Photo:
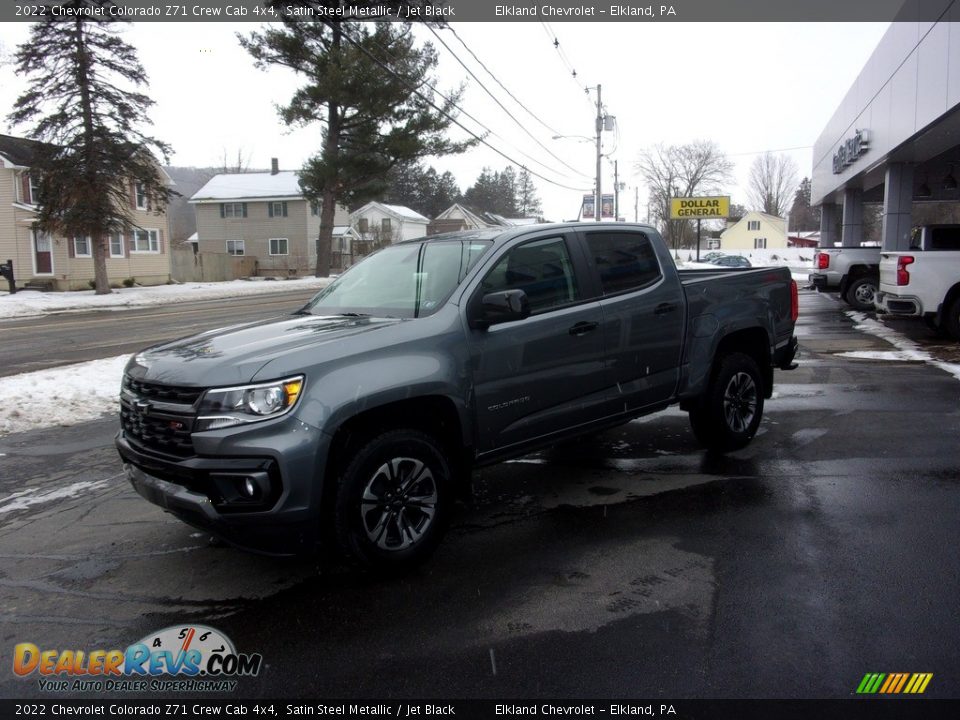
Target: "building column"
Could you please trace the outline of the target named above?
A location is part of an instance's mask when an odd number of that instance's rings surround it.
[[[863,240],[863,193],[861,189],[849,188],[844,191],[841,244],[846,247],[851,246],[859,246]]]
[[[833,247],[836,243],[837,239],[835,231],[836,221],[837,205],[833,203],[823,203],[820,207],[821,212],[820,231],[820,248]]]
[[[882,224],[882,249],[890,251],[908,250],[910,246],[912,222],[913,166],[903,163],[892,163],[886,168]]]

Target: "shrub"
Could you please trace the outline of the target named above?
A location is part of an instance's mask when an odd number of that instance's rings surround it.
[[[132,288],[136,283],[136,282],[135,278],[131,277],[130,277],[123,280],[123,286],[127,288]]]

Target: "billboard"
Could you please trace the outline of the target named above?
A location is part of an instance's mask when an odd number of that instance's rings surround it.
[[[591,194],[589,195],[583,195],[581,217],[583,219],[593,219],[595,216],[595,196]]]

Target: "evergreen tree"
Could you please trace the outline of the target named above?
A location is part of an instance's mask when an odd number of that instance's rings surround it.
[[[793,203],[790,210],[790,224],[792,229],[800,231],[815,231],[820,229],[820,208],[811,208],[811,180],[805,176],[801,182],[794,195]]]
[[[484,167],[474,184],[464,192],[464,199],[467,205],[480,212],[497,212],[497,202],[499,178],[499,174],[494,172],[488,167]]]
[[[542,206],[530,173],[526,168],[522,168],[518,176],[516,187],[515,205],[521,217],[533,217],[540,218],[542,215]]]
[[[165,208],[171,194],[152,149],[167,159],[170,149],[165,143],[145,134],[142,128],[149,123],[147,112],[154,102],[132,88],[148,83],[134,48],[117,34],[118,23],[108,17],[89,22],[76,16],[49,16],[32,25],[29,39],[15,52],[14,65],[18,73],[30,79],[28,89],[18,98],[8,119],[15,124],[33,124],[29,135],[39,141],[30,171],[41,196],[36,223],[38,230],[68,236],[90,236],[97,294],[111,293],[106,270],[107,238],[113,232],[128,232],[134,227],[132,193],[144,194],[148,207],[159,213]],[[108,8],[114,4],[109,0],[67,0],[59,6],[72,9]]]
[[[430,78],[437,65],[437,54],[429,43],[416,48],[409,24],[392,22],[312,21],[297,19],[240,38],[241,43],[252,55],[258,67],[277,65],[288,67],[304,78],[304,83],[279,113],[288,126],[322,122],[322,145],[318,153],[308,160],[301,171],[300,184],[307,198],[321,203],[320,229],[317,240],[317,277],[329,274],[330,251],[336,202],[354,206],[387,193],[386,175],[396,164],[421,158],[463,152],[476,141],[453,142],[446,137],[462,93],[462,87],[434,106],[434,81]],[[330,0],[305,4],[344,9],[364,4],[349,0]],[[266,4],[279,7],[284,3],[272,1]],[[394,6],[407,3],[379,3]]]

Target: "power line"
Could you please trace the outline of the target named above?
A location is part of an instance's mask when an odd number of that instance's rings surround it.
[[[515,123],[538,145],[548,153],[548,154],[570,170],[585,179],[589,177],[576,168],[570,165],[557,155],[533,135],[503,104],[483,83],[473,72],[446,43],[432,27],[427,26],[430,31],[445,48],[480,86]],[[496,80],[496,76],[490,75]],[[551,169],[552,173],[556,171]],[[561,134],[556,132],[554,134]]]
[[[366,49],[344,30],[342,36],[364,54],[372,60],[379,66],[401,82],[409,90],[460,128],[473,138],[513,164],[517,165],[532,175],[553,185],[578,192],[585,192],[585,188],[566,185],[550,179],[530,169],[509,156],[466,127],[442,108],[438,106],[429,98],[425,96],[413,85]],[[454,107],[462,112],[461,108],[454,103]]]

